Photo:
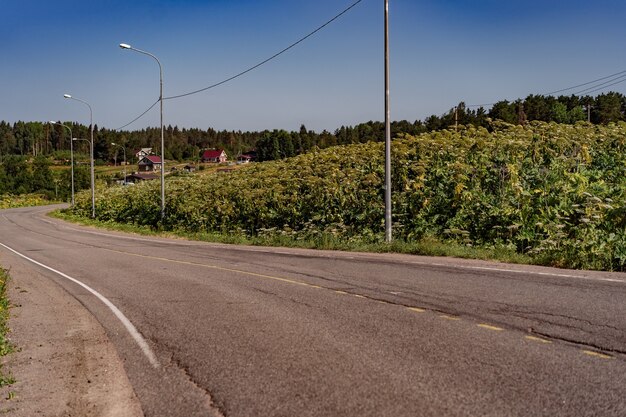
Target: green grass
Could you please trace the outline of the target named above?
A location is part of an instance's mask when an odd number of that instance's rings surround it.
[[[314,239],[297,239],[278,231],[252,237],[241,234],[225,233],[192,233],[178,230],[170,231],[162,231],[152,227],[101,221],[75,215],[66,210],[57,210],[50,213],[52,217],[83,225],[136,234],[228,244],[330,250],[336,250],[356,252],[387,253],[398,253],[428,256],[443,256],[470,259],[475,259],[524,264],[547,264],[522,254],[517,253],[512,249],[504,247],[474,247],[451,242],[442,241],[433,237],[426,237],[414,242],[396,240],[389,244],[384,242],[370,243],[357,240],[347,240],[331,234],[322,234]]]
[[[0,267],[0,357],[4,356],[12,352],[12,346],[7,338],[8,329],[9,307],[9,301],[6,294],[9,277],[8,272]],[[3,371],[1,362],[0,364],[0,387],[13,384],[15,381],[10,375],[6,375]]]

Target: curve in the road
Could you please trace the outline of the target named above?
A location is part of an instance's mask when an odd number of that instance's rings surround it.
[[[80,286],[92,294],[106,305],[119,320],[140,348],[150,363],[155,368],[159,368],[160,365],[156,357],[143,337],[132,323],[113,303],[97,291],[80,281],[64,273],[31,258],[0,242],[0,246],[1,246],[20,257],[36,265],[52,272],[66,279],[71,281]]]

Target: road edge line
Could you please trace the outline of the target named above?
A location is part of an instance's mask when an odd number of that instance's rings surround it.
[[[120,321],[145,355],[152,366],[158,369],[160,365],[155,355],[139,332],[129,319],[109,300],[97,291],[80,281],[66,274],[26,256],[6,245],[0,242],[0,245],[8,250],[32,263],[59,275],[69,280],[82,287],[93,295],[106,305]]]

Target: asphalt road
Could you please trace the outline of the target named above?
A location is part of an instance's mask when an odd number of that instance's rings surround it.
[[[535,416],[626,416],[626,274],[575,271],[401,255],[346,253],[222,245],[134,236],[80,227],[45,217],[46,207],[0,211],[0,250],[11,263],[20,263],[63,287],[97,318],[115,346],[146,416]],[[36,265],[8,248],[41,263]]]

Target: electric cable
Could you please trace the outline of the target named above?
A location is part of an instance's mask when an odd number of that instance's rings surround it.
[[[496,103],[485,103],[481,104],[466,104],[465,107],[485,107],[494,105]]]
[[[590,93],[602,90],[606,88],[626,81],[626,70],[625,70],[591,81],[574,86],[542,94],[544,96],[549,96],[558,93],[597,83],[597,82],[609,79],[602,83],[594,85],[582,90],[573,93],[573,95],[579,95],[585,93]],[[492,106],[497,103],[487,103],[483,104],[467,104],[466,107],[483,107]]]
[[[157,99],[157,101],[153,103],[150,107],[138,116],[131,121],[124,125],[113,130],[120,130],[130,125],[141,118],[142,117],[152,109],[158,102],[159,104],[160,99]]]
[[[212,85],[193,91],[186,93],[168,97],[163,97],[163,100],[169,100],[183,97],[195,94],[217,87],[244,75],[248,73],[281,55],[304,41],[318,32],[345,14],[364,0],[357,0],[338,14],[314,30],[290,45],[279,52],[251,67],[237,74]],[[155,106],[161,99],[159,99],[146,110],[130,122],[114,130],[120,130],[130,125],[141,118]]]
[[[571,87],[566,88],[547,93],[543,94],[548,96],[557,93],[565,91],[574,89],[601,81],[610,78],[614,77],[618,75],[626,73],[626,69],[617,73],[604,77],[588,82]]]
[[[626,74],[623,75],[618,77],[617,77],[603,83],[592,86],[574,93],[572,94],[577,95],[602,90],[610,86],[621,83],[621,82],[626,81]]]
[[[186,93],[176,95],[167,97],[164,97],[164,100],[169,100],[184,97],[202,92],[224,84],[250,72],[257,68],[274,59],[301,43],[344,15],[358,4],[364,0],[357,0],[338,14],[314,30],[290,45],[268,58],[245,70],[235,75],[216,83],[203,88]]]

